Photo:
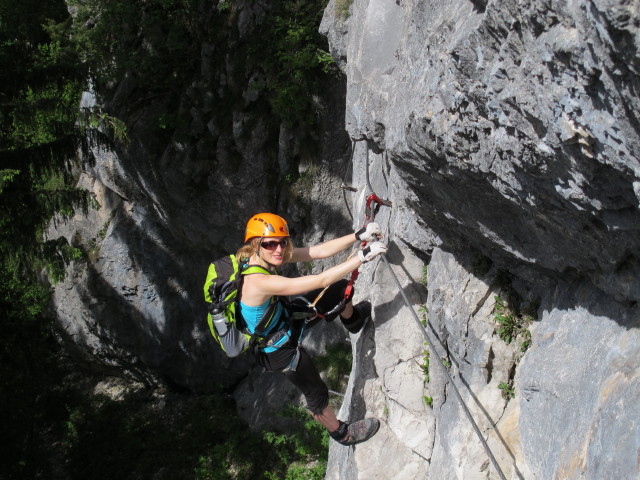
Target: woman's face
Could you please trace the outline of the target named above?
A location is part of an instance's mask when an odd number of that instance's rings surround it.
[[[272,265],[278,267],[284,262],[284,255],[286,247],[289,241],[289,237],[281,236],[283,237],[266,237],[261,240],[260,245],[260,256],[263,260]]]

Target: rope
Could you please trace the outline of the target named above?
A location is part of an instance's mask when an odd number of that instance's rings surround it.
[[[448,379],[453,390],[474,430],[492,463],[498,473],[501,480],[507,480],[492,452],[484,438],[470,411],[462,397],[442,359],[437,355],[440,366]],[[420,320],[404,291],[397,276],[385,256],[382,254],[381,259],[388,269],[404,301],[411,312],[416,323],[421,330],[428,343],[435,349],[434,343],[426,329]],[[368,190],[373,193],[373,189],[370,182],[369,173],[369,150],[367,147],[366,164],[366,181]],[[448,350],[438,338],[438,342],[444,351]]]

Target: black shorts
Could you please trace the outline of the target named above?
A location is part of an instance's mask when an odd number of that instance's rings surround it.
[[[271,372],[283,372],[287,379],[297,387],[305,397],[309,409],[313,414],[318,414],[328,406],[328,389],[321,377],[310,356],[302,346],[298,345],[297,341],[292,340],[275,351],[267,353],[261,351],[258,355],[259,363]],[[343,300],[345,288],[347,284],[347,280],[340,280],[329,287],[318,302],[316,306],[318,313],[323,314],[332,310]],[[307,293],[302,296],[310,302],[314,301],[322,289],[318,289]],[[295,370],[289,369],[296,360],[296,355],[300,355]],[[332,320],[341,312],[335,312],[332,318],[326,320]]]

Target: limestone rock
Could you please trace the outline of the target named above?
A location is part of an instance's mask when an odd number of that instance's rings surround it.
[[[433,399],[433,410],[421,414],[414,408],[403,409],[403,417],[381,407],[405,395],[417,397],[415,365],[423,333],[411,326],[411,315],[382,264],[376,271],[372,293],[376,307],[375,363],[379,389],[367,399],[368,408],[386,422],[379,434],[391,455],[379,456],[378,440],[349,452],[332,448],[328,479],[499,478],[451,389],[455,383],[507,478],[632,478],[638,471],[637,376],[634,368],[639,350],[637,315],[640,247],[638,129],[638,12],[629,1],[586,2],[456,1],[447,2],[355,0],[347,22],[336,20],[334,2],[328,5],[322,27],[347,78],[346,129],[357,142],[354,158],[354,183],[364,183],[367,164],[373,191],[393,202],[393,209],[382,209],[378,217],[391,243],[389,260],[417,310],[426,299],[414,296],[420,274],[407,275],[419,262],[428,266],[428,331],[442,342],[429,347],[431,374],[423,393]],[[523,357],[522,338],[507,345],[496,335],[495,298],[513,290],[527,303],[540,306],[530,327],[531,345]],[[414,432],[404,416],[411,415],[427,429],[420,458],[415,457]],[[512,383],[516,398],[506,399],[500,383]],[[437,358],[444,358],[452,380],[438,367]],[[621,442],[610,442],[603,440],[609,433]],[[488,262],[481,274],[477,261]],[[365,192],[357,199],[362,209]]]

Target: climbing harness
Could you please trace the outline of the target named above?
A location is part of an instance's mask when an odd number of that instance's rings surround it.
[[[483,436],[468,407],[464,401],[451,375],[446,367],[442,358],[437,354],[439,364],[446,376],[461,406],[486,452],[497,472],[501,480],[507,480],[492,452]],[[366,156],[366,186],[370,194],[367,199],[365,217],[366,223],[374,220],[380,205],[387,205],[391,206],[390,202],[385,202],[379,199],[375,194],[371,185],[369,175],[369,149],[367,145]],[[425,327],[420,320],[404,291],[404,290],[397,276],[391,267],[386,257],[382,254],[381,259],[388,269],[405,303],[411,312],[416,323],[421,330],[429,345],[435,349],[435,345]],[[446,348],[436,335],[436,337],[441,348],[446,352]],[[363,138],[358,140],[353,139],[353,150],[355,150],[355,143],[367,139]],[[470,393],[473,395],[469,386],[465,384]]]

